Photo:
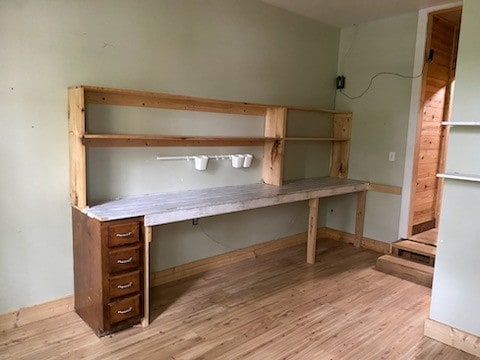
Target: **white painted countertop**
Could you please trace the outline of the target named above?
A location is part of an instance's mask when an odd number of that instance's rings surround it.
[[[152,226],[186,220],[270,206],[312,199],[363,191],[367,190],[369,183],[365,181],[324,177],[293,181],[281,186],[267,185],[262,183],[236,186],[231,186],[174,192],[125,197],[88,208],[82,211],[89,216],[105,221],[139,217],[144,217],[145,226]]]

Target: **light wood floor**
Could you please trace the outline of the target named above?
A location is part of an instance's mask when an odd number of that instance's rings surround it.
[[[318,245],[317,265],[312,266],[305,264],[305,246],[299,246],[221,268],[185,281],[180,281],[152,289],[152,323],[147,329],[133,328],[110,337],[98,339],[74,312],[3,332],[0,337],[0,359],[62,359],[66,358],[107,359],[353,359],[474,359],[474,357],[427,338],[423,337],[423,325],[428,313],[431,289],[373,270],[378,253],[358,250],[342,243],[322,240]]]

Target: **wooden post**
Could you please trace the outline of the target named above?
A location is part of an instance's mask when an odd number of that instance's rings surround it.
[[[357,194],[357,207],[356,216],[355,233],[355,237],[354,246],[356,247],[360,247],[363,236],[364,224],[366,197],[367,192],[366,191],[362,191]]]
[[[86,191],[86,154],[85,147],[82,142],[82,138],[85,133],[85,113],[84,88],[72,88],[68,90],[68,119],[69,133],[70,165],[70,192],[71,204],[82,209],[87,206]]]
[[[308,227],[307,250],[307,263],[311,264],[315,264],[316,250],[316,245],[318,214],[319,198],[309,199],[309,222]]]
[[[142,327],[146,327],[149,325],[150,301],[150,280],[149,257],[149,249],[150,243],[152,239],[152,226],[145,226],[144,231],[144,286],[143,290],[144,312],[144,316],[141,321]]]
[[[266,142],[264,146],[263,173],[262,175],[264,183],[279,186],[283,184],[283,162],[285,145],[285,141],[284,141],[286,129],[287,107],[273,107],[271,108],[267,108],[265,120],[265,137],[274,137],[282,139],[280,140]]]
[[[335,114],[333,121],[333,138],[346,139],[343,141],[334,141],[332,144],[330,170],[330,177],[343,178],[347,178],[348,174],[348,162],[349,156],[352,118],[351,114]]]

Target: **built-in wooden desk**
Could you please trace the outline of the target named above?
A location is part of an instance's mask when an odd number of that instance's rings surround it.
[[[352,113],[348,111],[201,98],[181,95],[89,86],[75,86],[68,89],[69,138],[70,150],[70,195],[73,212],[74,278],[75,290],[75,311],[101,336],[130,326],[142,319],[144,325],[148,325],[149,303],[149,248],[153,226],[191,219],[300,201],[309,201],[309,221],[307,249],[307,262],[314,264],[319,198],[350,193],[358,193],[355,244],[359,247],[362,236],[366,189],[369,183],[347,179],[352,125]],[[261,179],[264,183],[130,197],[95,205],[87,195],[87,149],[94,147],[157,147],[252,146],[263,147]],[[121,107],[130,106],[141,108],[202,112],[230,115],[246,115],[242,121],[249,121],[250,116],[264,117],[264,131],[253,136],[242,137],[235,133],[222,136],[192,136],[188,134],[172,134],[162,127],[163,114],[158,113],[158,132],[142,134],[120,132],[110,133],[89,132],[93,119],[87,108],[92,105]],[[306,143],[329,143],[329,177],[303,180],[285,183],[283,179],[287,143]],[[325,122],[321,130],[287,133],[289,114],[303,114],[289,126],[291,132],[296,123]],[[136,121],[136,116],[130,116],[130,121]]]
[[[114,308],[109,316],[115,318],[116,314],[121,315],[119,323],[130,318],[125,314],[136,314],[137,319],[143,312],[142,325],[147,326],[149,321],[149,244],[152,239],[152,227],[185,220],[229,213],[301,201],[309,200],[309,218],[307,248],[307,262],[313,264],[315,260],[318,208],[319,198],[358,192],[355,238],[358,247],[363,234],[363,227],[365,204],[365,196],[369,183],[364,181],[323,177],[289,182],[281,186],[258,184],[241,185],[128,197],[119,199],[84,209],[82,215],[74,213],[74,228],[86,229],[85,222],[103,223],[104,231],[99,231],[99,237],[105,240],[86,242],[84,230],[78,237],[74,231],[74,245],[78,248],[90,243],[104,244],[105,252],[104,261],[99,260],[102,269],[103,287],[115,292],[120,285],[120,290],[133,287],[135,274],[126,273],[129,277],[123,280],[117,276],[109,275],[107,268],[129,266],[136,262],[142,276],[140,280],[143,284],[135,284],[138,291],[134,292],[135,299],[130,303],[121,304]],[[106,318],[104,326],[96,327],[99,334],[115,331],[115,327],[109,328],[111,322]],[[88,303],[85,298],[76,300],[77,304]],[[110,301],[112,296],[106,294],[103,303]],[[79,253],[96,253],[87,248]],[[112,254],[120,254],[114,258],[115,264],[111,262]],[[114,289],[110,289],[113,277]],[[143,234],[143,245],[141,237],[139,234]],[[80,219],[82,217],[90,220]]]

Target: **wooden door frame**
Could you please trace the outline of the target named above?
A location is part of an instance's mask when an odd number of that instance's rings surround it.
[[[423,119],[424,103],[425,101],[426,85],[428,69],[430,64],[426,60],[428,56],[427,51],[430,48],[433,22],[433,14],[431,11],[428,15],[426,37],[423,53],[423,63],[422,70],[423,74],[421,79],[420,96],[418,109],[416,119],[416,126],[413,159],[412,175],[410,181],[410,192],[408,218],[407,237],[412,236],[412,231],[416,189],[416,185],[418,174],[418,160],[420,149],[420,143]]]
[[[427,76],[430,63],[427,61],[428,53],[430,48],[432,35],[433,17],[440,14],[458,10],[464,7],[460,5],[444,9],[430,12],[428,13],[426,37],[425,41],[423,62],[419,104],[416,118],[415,141],[414,146],[412,175],[410,181],[410,187],[408,211],[407,233],[407,237],[412,236],[416,189],[418,172],[418,167],[420,148],[420,142],[422,129],[424,105],[425,99]],[[444,127],[442,131],[440,149],[439,172],[445,171],[445,165],[449,131],[448,127]],[[450,82],[447,88],[446,99],[444,106],[444,121],[448,121],[451,115],[452,85],[451,81],[453,61],[456,56],[452,56],[450,67]],[[437,179],[437,186],[435,210],[435,227],[438,227],[439,218],[441,206],[441,199],[443,192],[443,179]],[[455,30],[454,51],[457,52],[458,43],[457,43],[459,27],[457,26]]]
[[[446,91],[446,102],[444,108],[444,114],[446,112],[445,121],[451,121],[452,106],[454,90],[454,83],[458,50],[458,42],[460,26],[456,25],[454,31],[454,42],[453,49],[454,53],[451,59],[450,69],[449,84]],[[448,149],[448,142],[450,130],[450,127],[445,127],[442,129],[441,150],[441,155],[439,163],[439,172],[444,174],[446,167],[446,156]],[[437,193],[435,213],[436,221],[438,226],[440,216],[444,184],[444,178],[438,178],[437,189]],[[455,10],[463,7],[459,7],[451,10]]]

